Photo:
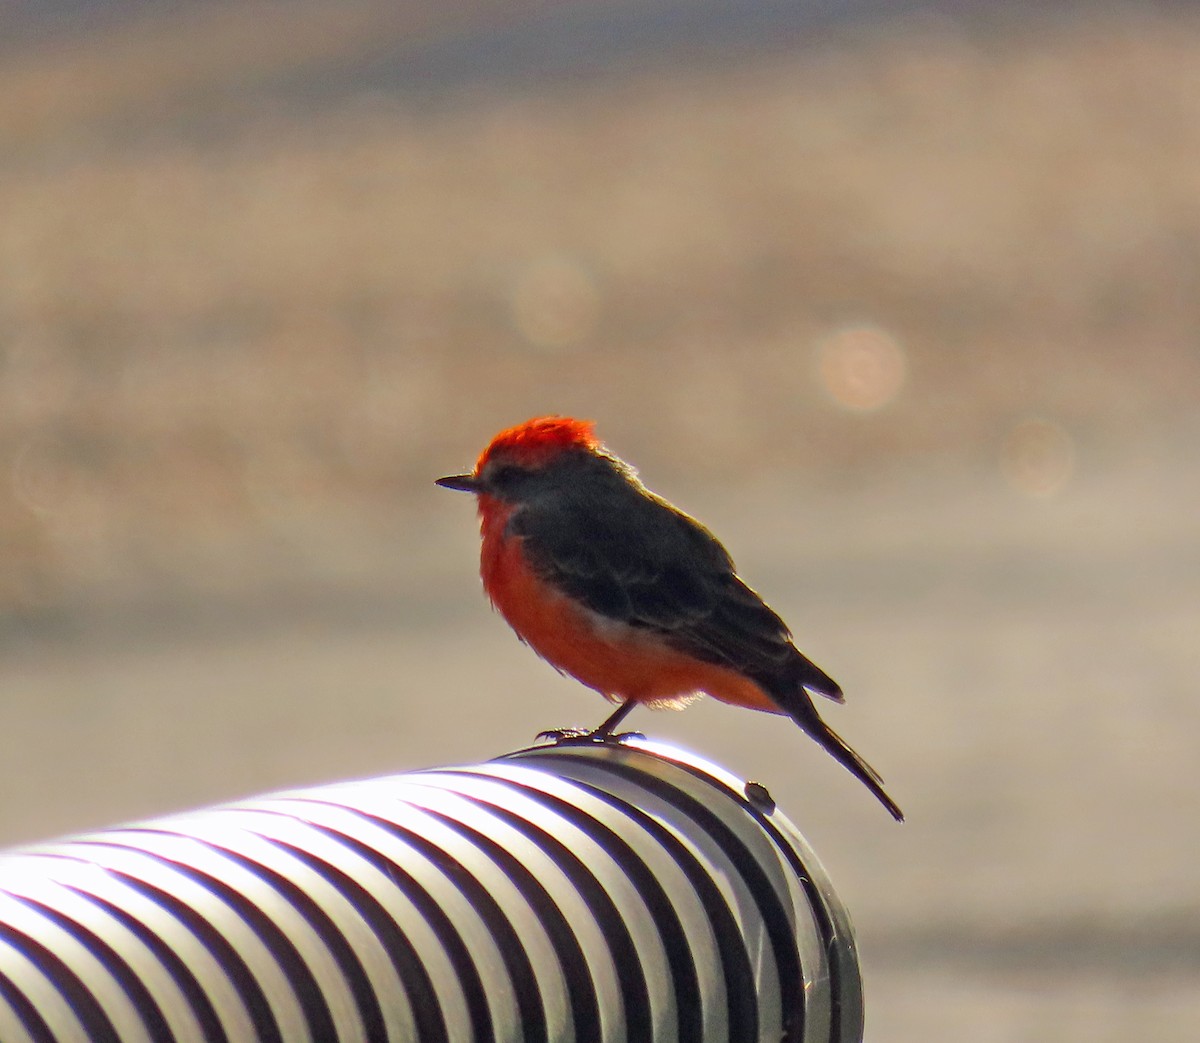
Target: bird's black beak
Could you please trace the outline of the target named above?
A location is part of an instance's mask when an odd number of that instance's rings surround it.
[[[479,479],[474,474],[461,474],[448,476],[437,479],[435,485],[452,490],[476,493],[480,491]]]

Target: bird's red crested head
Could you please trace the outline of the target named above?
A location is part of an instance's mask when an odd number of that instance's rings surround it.
[[[596,436],[592,422],[560,416],[546,416],[533,419],[500,432],[481,453],[471,473],[444,477],[437,480],[439,486],[476,495],[481,517],[506,519],[516,505],[552,486],[564,469],[601,467],[615,469],[629,479],[634,475],[633,470],[606,451]]]
[[[475,473],[480,475],[489,462],[500,459],[528,468],[537,468],[566,452],[574,450],[592,451],[600,448],[600,442],[594,434],[594,422],[561,416],[545,416],[526,421],[498,433],[480,455],[476,464]]]

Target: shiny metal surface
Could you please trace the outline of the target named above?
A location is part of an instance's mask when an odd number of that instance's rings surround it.
[[[745,1040],[848,1043],[862,1038],[861,984],[850,922],[818,861],[793,825],[775,808],[766,789],[671,747],[641,742],[626,745],[568,744],[525,749],[490,762],[288,792],[0,854],[0,1040],[243,1041],[562,1040]]]

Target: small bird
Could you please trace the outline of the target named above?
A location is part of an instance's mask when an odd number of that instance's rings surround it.
[[[809,693],[844,702],[841,687],[796,648],[785,622],[739,577],[729,553],[706,527],[645,487],[634,468],[602,446],[590,421],[547,415],[499,432],[481,454],[472,472],[437,479],[438,486],[476,494],[482,539],[481,576],[488,597],[523,641],[554,667],[620,705],[588,738],[605,741],[635,705],[681,706],[704,693],[725,703],[788,716],[863,783],[899,822],[904,814],[884,790],[881,777],[820,718]]]

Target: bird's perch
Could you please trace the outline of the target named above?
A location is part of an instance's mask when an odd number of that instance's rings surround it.
[[[0,1039],[5,1043],[332,1041],[777,1041],[846,1043],[862,1039],[861,983],[849,918],[808,846],[763,790],[668,746],[593,744],[535,747],[480,764],[296,791],[5,852],[0,858]]]

